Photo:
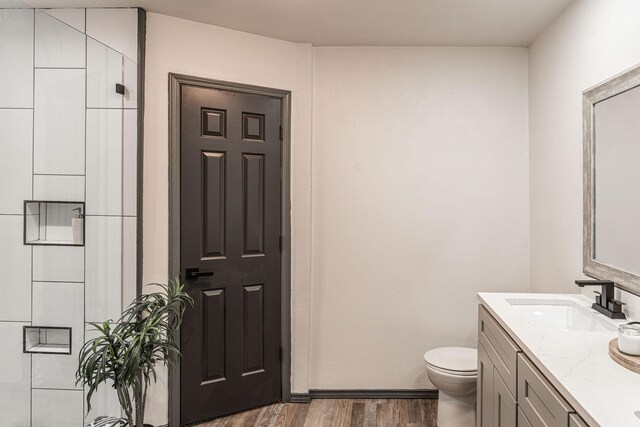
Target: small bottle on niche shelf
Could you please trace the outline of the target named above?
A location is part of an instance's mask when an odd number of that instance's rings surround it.
[[[76,217],[72,218],[72,224],[73,244],[83,244],[84,219],[84,215],[82,213],[82,207],[77,208],[72,210],[77,212]]]

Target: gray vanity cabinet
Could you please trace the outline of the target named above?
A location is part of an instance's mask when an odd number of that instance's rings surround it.
[[[477,427],[589,427],[551,384],[484,307],[480,304],[479,309],[478,342],[478,381],[477,404]]]

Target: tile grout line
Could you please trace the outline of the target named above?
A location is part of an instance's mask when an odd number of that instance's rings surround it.
[[[83,320],[82,326],[83,346],[86,341],[87,318],[86,313],[86,296],[87,290],[86,279],[87,261],[86,263],[87,253],[87,218],[86,214],[87,192],[87,128],[88,72],[88,37],[86,36],[87,28],[87,9],[84,7],[84,23],[85,45],[85,111],[84,150],[84,200],[85,206],[83,214],[83,240],[84,244],[83,249]],[[87,409],[85,399],[83,398],[82,402],[83,407],[81,417],[83,421],[83,426],[87,415]],[[83,386],[83,396],[85,392]]]
[[[34,173],[35,171],[35,93],[36,89],[35,82],[35,76],[36,72],[35,63],[36,35],[36,16],[35,9],[33,11],[33,39],[32,64],[33,68],[32,75],[32,137],[31,146],[32,150],[31,191],[31,198],[34,199],[35,185]],[[32,354],[29,355],[30,361],[30,426],[33,426],[33,377],[34,359]],[[33,255],[34,251],[32,245],[29,252],[31,257],[30,262],[31,266],[30,271],[31,275],[30,280],[31,296],[30,294],[31,311],[30,315],[31,319],[30,325],[32,326],[34,322],[33,317],[34,312],[33,305]],[[26,217],[24,217],[22,222],[26,221]],[[39,230],[39,223],[38,225],[38,232]]]

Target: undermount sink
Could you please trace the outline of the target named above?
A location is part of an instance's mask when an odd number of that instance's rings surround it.
[[[567,299],[507,299],[507,302],[517,310],[533,326],[541,329],[563,331],[588,332],[616,332],[616,326],[605,319],[598,313]]]

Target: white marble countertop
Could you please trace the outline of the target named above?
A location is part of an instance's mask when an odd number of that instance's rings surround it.
[[[515,299],[568,299],[584,307],[594,313],[598,312],[590,308],[593,302],[583,295],[546,294],[487,293],[479,293],[477,297],[547,378],[591,427],[640,427],[640,375],[624,368],[613,361],[608,354],[608,344],[610,340],[617,337],[615,330],[610,332],[579,332],[543,329],[528,321],[508,300]],[[597,313],[607,322],[616,325],[630,321],[611,320]]]

